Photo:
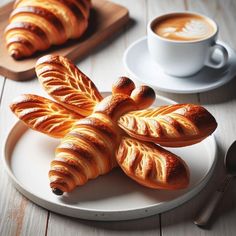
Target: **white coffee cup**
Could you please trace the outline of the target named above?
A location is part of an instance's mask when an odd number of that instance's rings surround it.
[[[208,66],[217,69],[223,67],[227,63],[228,59],[228,53],[224,46],[216,42],[217,39],[218,29],[216,22],[209,18],[200,14],[191,12],[175,12],[159,16],[150,21],[147,27],[147,35],[148,49],[153,60],[168,74],[179,77],[185,77],[190,76],[196,73],[201,70],[204,66]],[[214,32],[208,37],[196,40],[190,41],[184,41],[169,39],[163,37],[154,32],[153,28],[157,23],[159,21],[165,17],[169,17],[173,14],[188,14],[193,15],[200,16],[209,21],[214,28]],[[219,60],[214,59],[213,55],[215,55],[216,49],[220,56]]]

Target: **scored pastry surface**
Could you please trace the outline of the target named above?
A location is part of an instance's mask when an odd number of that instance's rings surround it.
[[[175,105],[163,106],[156,108],[138,111],[129,112],[123,116],[119,119],[119,124],[127,133],[133,137],[146,141],[148,141],[160,144],[163,146],[170,146],[174,147],[191,145],[200,141],[210,135],[216,128],[217,124],[214,118],[206,109],[201,106],[192,104],[177,104]]]
[[[50,185],[54,192],[58,192],[58,189],[63,192],[70,192],[77,186],[85,184],[89,179],[93,179],[101,175],[103,175],[111,171],[117,164],[115,157],[115,150],[118,148],[120,140],[120,128],[114,124],[112,120],[107,115],[101,114],[94,114],[77,122],[74,126],[70,133],[69,133],[62,139],[60,144],[56,149],[55,159],[51,163],[51,167],[49,173]]]
[[[69,60],[64,57],[60,56],[54,56],[48,55],[43,57],[37,62],[35,70],[39,80],[46,92],[51,96],[57,101],[68,108],[68,109],[76,112],[83,116],[87,116],[91,114],[96,104],[102,100],[102,96],[92,81],[83,73]]]
[[[17,116],[20,119],[28,126],[32,129],[46,134],[52,137],[57,138],[61,138],[65,136],[72,128],[75,122],[82,118],[79,114],[72,112],[67,112],[69,111],[59,104],[46,98],[36,95],[29,94],[25,94],[20,96],[15,99],[11,105],[11,109]]]
[[[184,161],[174,154],[156,145],[141,141],[128,137],[123,137],[119,148],[116,155],[117,157],[117,162],[127,175],[139,183],[143,185],[151,188],[160,189],[169,189],[169,190],[185,188],[189,183],[189,171],[187,166]]]

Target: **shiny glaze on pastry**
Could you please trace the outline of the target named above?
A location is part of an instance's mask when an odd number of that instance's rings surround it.
[[[121,117],[119,121],[119,125],[131,136],[141,140],[157,143],[163,146],[174,147],[179,147],[191,145],[200,142],[212,133],[213,133],[217,126],[216,120],[206,109],[201,106],[192,104],[177,104],[175,105],[163,106],[156,108],[138,111],[131,112]]]
[[[48,135],[55,138],[62,138],[71,130],[73,126],[76,121],[82,118],[80,115],[74,112],[69,112],[66,108],[59,104],[46,98],[36,95],[30,94],[26,94],[17,97],[13,102],[10,107],[12,111],[16,114],[16,116],[32,129],[39,131]]]
[[[9,25],[6,27],[5,32],[6,45],[11,56],[15,59],[19,59],[30,56],[37,51],[43,51],[47,49],[52,45],[59,45],[64,43],[69,39],[79,38],[83,34],[87,28],[91,4],[90,0],[17,0],[14,5],[14,8],[9,19]]]
[[[154,144],[140,141],[129,137],[123,137],[118,151],[117,152],[117,159],[118,163],[123,170],[128,176],[136,181],[142,185],[150,188],[159,189],[179,189],[186,188],[189,183],[189,171],[187,166],[184,161],[177,156],[170,152]]]
[[[47,93],[57,101],[70,110],[74,111],[83,116],[87,116],[91,114],[93,110],[95,105],[103,99],[101,95],[92,81],[74,65],[71,61],[64,57],[60,56],[46,55],[38,60],[35,68],[39,81]]]

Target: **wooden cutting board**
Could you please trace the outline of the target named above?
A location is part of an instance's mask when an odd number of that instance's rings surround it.
[[[10,3],[0,8],[0,74],[10,79],[19,81],[28,80],[34,77],[35,75],[34,67],[37,60],[40,57],[47,54],[58,54],[66,56],[72,60],[78,60],[86,55],[98,45],[99,45],[115,33],[124,25],[128,22],[129,18],[129,13],[127,9],[119,5],[103,0],[93,0],[93,7],[91,11],[91,15],[88,29],[82,38],[75,40],[70,40],[65,44],[61,46],[55,46],[50,49],[40,53],[35,54],[34,56],[27,59],[16,61],[9,55],[5,45],[3,33],[5,28],[8,23],[8,18],[12,10],[13,2]]]

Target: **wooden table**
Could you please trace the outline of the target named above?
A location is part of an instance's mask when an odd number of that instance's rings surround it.
[[[201,229],[195,226],[192,222],[194,216],[210,195],[224,175],[223,164],[224,153],[236,136],[236,79],[228,84],[216,90],[204,93],[188,95],[178,95],[159,92],[157,93],[180,102],[188,102],[200,103],[209,109],[217,119],[219,126],[215,134],[217,139],[219,153],[218,158],[219,160],[214,174],[206,188],[192,200],[168,212],[143,219],[124,222],[95,222],[76,219],[55,214],[35,205],[22,196],[11,184],[0,162],[0,184],[1,188],[0,201],[0,236],[23,235],[58,235],[149,235],[215,235],[235,235],[236,229],[236,180],[230,187],[217,211],[216,217],[209,229]],[[78,63],[79,68],[89,76],[101,90],[110,90],[112,82],[119,76],[126,74],[122,62],[123,53],[129,44],[146,34],[146,26],[149,19],[166,12],[187,10],[200,12],[209,16],[216,20],[220,27],[220,38],[236,49],[236,0],[230,0],[151,0],[115,0],[113,1],[129,8],[132,19],[132,23],[110,41],[103,45],[82,61]],[[0,77],[1,103],[1,113],[0,117],[1,123],[1,146],[8,131],[16,120],[8,107],[13,98],[22,93],[44,94],[36,79],[26,82],[16,82]],[[1,0],[1,6],[9,0]]]

